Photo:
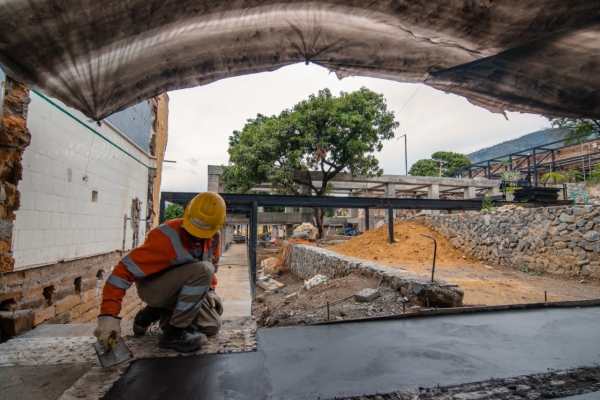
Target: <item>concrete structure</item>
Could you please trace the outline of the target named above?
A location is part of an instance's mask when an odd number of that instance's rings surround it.
[[[340,173],[330,181],[333,187],[332,195],[337,196],[403,198],[417,198],[438,199],[450,196],[454,198],[470,199],[477,197],[477,191],[485,191],[490,195],[494,196],[499,194],[499,181],[480,179],[465,179],[434,177],[417,177],[402,175],[384,175],[380,177],[353,176],[348,173]],[[293,225],[305,222],[312,222],[312,210],[308,208],[301,208],[299,213],[294,213],[294,209],[287,207],[284,213],[259,213],[259,224],[277,224],[286,225],[286,232],[291,231]],[[364,211],[351,209],[349,218],[325,218],[324,223],[325,228],[342,226],[348,222],[358,225],[359,230],[364,231],[374,228],[379,221],[388,222],[384,210],[369,210],[369,228],[365,226]],[[222,172],[222,166],[208,166],[208,190],[225,193],[225,188],[220,179]],[[244,224],[249,222],[246,216],[228,216],[227,224]],[[308,181],[308,171],[293,171],[292,176],[295,181]],[[261,192],[269,192],[273,189],[271,183],[263,183],[251,190]],[[312,182],[322,182],[322,172],[310,172]],[[307,193],[306,185],[297,184],[297,188],[300,193]],[[432,211],[434,215],[439,211]]]
[[[4,172],[4,182],[0,184],[0,201],[4,214],[0,224],[0,273],[0,308],[16,310],[16,314],[9,315],[0,311],[0,328],[3,340],[45,322],[61,323],[90,321],[97,316],[103,280],[123,254],[142,243],[146,234],[154,225],[156,219],[162,160],[166,146],[168,97],[163,95],[115,114],[100,123],[91,122],[78,111],[15,82],[7,77],[0,138],[7,145],[1,153],[6,159],[4,164],[13,166]],[[141,303],[132,288],[125,300],[122,315],[127,318]]]
[[[502,311],[380,321],[357,322],[317,326],[296,326],[258,330],[258,352],[249,353],[154,359],[136,361],[104,398],[108,400],[119,399],[144,400],[158,393],[167,393],[174,398],[184,398],[193,392],[197,398],[216,399],[224,398],[247,399],[328,399],[389,393],[397,393],[393,398],[412,399],[434,388],[486,381],[488,393],[483,386],[473,395],[455,393],[457,398],[507,398],[517,390],[523,390],[524,398],[536,398],[542,387],[532,388],[521,384],[528,381],[523,375],[561,371],[545,385],[557,387],[557,395],[567,379],[565,370],[586,366],[596,366],[600,341],[596,333],[600,327],[600,307],[595,307]],[[574,387],[598,390],[597,379],[588,383],[581,379]],[[439,398],[447,398],[441,392]],[[564,397],[560,395],[545,398]]]

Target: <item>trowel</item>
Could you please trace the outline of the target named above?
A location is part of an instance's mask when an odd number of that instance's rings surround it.
[[[134,357],[123,339],[117,341],[116,332],[113,331],[108,341],[109,347],[108,349],[98,342],[94,343],[94,348],[97,354],[103,368],[107,368],[123,362]]]

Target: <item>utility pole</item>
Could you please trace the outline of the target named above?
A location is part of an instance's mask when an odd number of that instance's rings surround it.
[[[408,175],[407,160],[407,135],[405,134],[397,138],[397,140],[402,139],[400,138],[404,137],[405,147],[405,175]]]

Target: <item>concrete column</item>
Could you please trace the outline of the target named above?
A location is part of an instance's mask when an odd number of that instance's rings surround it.
[[[393,183],[387,183],[385,186],[385,197],[388,198],[395,198],[395,186],[397,186]]]
[[[285,213],[294,213],[294,207],[285,207]]]
[[[302,221],[305,222],[313,222],[312,212],[312,208],[306,208],[302,207],[299,209],[302,216]],[[300,195],[308,195],[309,190],[307,185],[300,185],[299,192]]]
[[[294,229],[292,224],[286,224],[285,227],[285,238],[288,239],[292,236],[294,232],[293,231]]]
[[[352,209],[349,209],[349,217],[352,218],[358,218],[358,209],[354,208],[350,208]],[[356,195],[352,193],[351,192],[350,197],[356,197]]]
[[[471,186],[464,188],[464,199],[471,199],[476,198],[476,196],[475,187]]]
[[[499,187],[493,187],[495,188],[488,189],[488,195],[491,196],[497,196],[501,194],[500,189]]]
[[[219,192],[220,180],[220,176],[218,175],[214,175],[210,174],[208,176],[207,191]]]
[[[370,208],[369,211],[369,226],[368,228],[369,230],[374,229],[374,209]],[[368,198],[374,197],[373,192],[372,190],[364,190],[364,197],[370,197]],[[363,226],[365,226],[365,230],[367,230],[366,227],[363,221]]]
[[[439,185],[437,184],[431,184],[428,188],[428,199],[439,199]],[[431,213],[433,215],[439,215],[439,210],[432,210]]]

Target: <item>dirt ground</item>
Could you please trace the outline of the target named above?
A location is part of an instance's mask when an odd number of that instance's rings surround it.
[[[326,247],[330,250],[349,256],[371,260],[393,267],[427,275],[431,274],[433,254],[433,241],[419,234],[425,234],[435,237],[438,243],[435,273],[435,277],[459,284],[465,293],[464,305],[497,305],[539,302],[544,301],[544,292],[546,292],[548,301],[600,299],[600,284],[595,280],[549,274],[544,273],[540,275],[505,266],[487,266],[465,255],[441,235],[417,223],[410,222],[395,222],[394,227],[396,243],[390,244],[388,238],[388,227],[384,226],[367,232],[344,243]]]
[[[253,303],[252,314],[257,318],[258,326],[262,328],[267,327],[297,325],[307,325],[327,321],[327,302],[330,302],[329,313],[330,320],[352,319],[397,314],[403,312],[403,304],[399,300],[405,297],[393,289],[389,288],[385,285],[380,286],[381,297],[367,303],[355,301],[353,295],[363,289],[368,288],[377,288],[380,283],[378,279],[374,278],[351,276],[329,280],[314,287],[310,291],[304,288],[304,281],[288,271],[285,271],[275,279],[286,285],[283,292],[267,295],[262,288],[257,287],[257,301]],[[285,297],[294,293],[299,293],[298,298],[288,303],[285,302]],[[410,295],[405,296],[412,302],[406,304],[406,310],[415,305],[416,299]]]

